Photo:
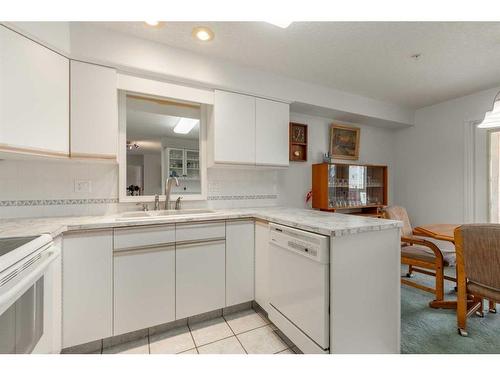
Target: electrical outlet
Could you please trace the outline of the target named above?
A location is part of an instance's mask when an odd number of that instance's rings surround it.
[[[90,193],[91,191],[91,180],[75,180],[74,185],[74,191],[77,193]]]

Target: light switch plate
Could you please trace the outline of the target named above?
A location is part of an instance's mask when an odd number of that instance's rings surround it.
[[[91,191],[91,180],[75,180],[74,185],[74,191],[77,193],[90,193]]]

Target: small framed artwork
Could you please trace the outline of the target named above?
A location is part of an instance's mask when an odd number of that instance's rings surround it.
[[[360,128],[341,125],[332,124],[330,128],[330,150],[331,158],[336,159],[340,159],[357,160],[359,157]]]

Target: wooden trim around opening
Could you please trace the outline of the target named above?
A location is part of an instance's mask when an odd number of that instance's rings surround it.
[[[69,153],[55,151],[43,149],[27,147],[23,147],[13,146],[6,144],[0,143],[0,152],[16,153],[20,154],[31,155],[44,156],[58,158],[69,158]]]
[[[190,108],[195,109],[199,109],[201,105],[197,104],[194,104],[188,103],[184,101],[178,100],[180,101],[173,100],[163,99],[147,96],[128,94],[127,93],[126,97],[131,99],[142,100],[151,102],[162,105],[173,105],[177,106]]]
[[[117,160],[117,155],[101,154],[78,153],[76,153],[72,152],[70,155],[71,158],[76,159],[91,159],[112,160]]]

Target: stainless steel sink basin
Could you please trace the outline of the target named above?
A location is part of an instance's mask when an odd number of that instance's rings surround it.
[[[115,221],[125,221],[146,220],[159,219],[172,216],[200,215],[201,214],[213,213],[216,211],[205,209],[183,209],[181,210],[163,210],[155,211],[125,212],[115,219]]]

